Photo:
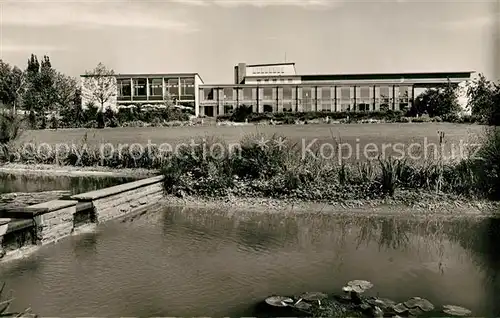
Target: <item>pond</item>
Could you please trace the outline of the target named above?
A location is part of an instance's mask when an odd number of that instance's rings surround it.
[[[15,192],[35,192],[65,190],[70,191],[71,194],[75,194],[87,192],[137,180],[137,178],[100,176],[44,176],[24,175],[8,174],[0,173],[0,194]]]
[[[0,268],[0,279],[6,282],[14,297],[13,310],[31,307],[34,312],[43,316],[254,316],[256,304],[270,294],[293,295],[308,291],[338,293],[348,280],[365,279],[373,282],[372,294],[400,301],[416,296],[427,298],[437,306],[449,304],[464,306],[473,311],[474,316],[500,316],[500,278],[500,222],[496,219],[462,218],[415,218],[348,215],[241,212],[165,207],[159,207],[139,216],[99,226],[96,232],[68,238],[54,245],[45,246],[27,258],[3,264]]]

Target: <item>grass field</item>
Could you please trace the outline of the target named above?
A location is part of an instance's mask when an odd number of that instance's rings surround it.
[[[400,124],[349,124],[327,125],[290,125],[268,126],[233,126],[163,127],[87,129],[69,129],[25,131],[19,140],[19,144],[30,143],[37,145],[44,143],[52,145],[59,144],[82,144],[85,134],[88,147],[98,147],[103,144],[109,143],[117,147],[121,144],[140,144],[145,146],[149,143],[158,145],[166,142],[173,147],[179,144],[198,140],[203,137],[214,137],[219,138],[229,143],[236,143],[249,134],[263,134],[269,136],[276,134],[298,143],[298,147],[303,149],[312,143],[311,149],[318,149],[321,144],[329,144],[322,149],[326,152],[333,151],[332,145],[342,143],[349,144],[353,153],[362,153],[355,159],[360,160],[359,156],[363,157],[363,152],[367,144],[374,144],[379,154],[384,144],[388,145],[403,144],[407,146],[413,143],[421,145],[433,143],[439,145],[439,131],[444,132],[444,144],[445,154],[449,154],[453,145],[457,150],[460,144],[477,143],[477,137],[483,133],[483,126],[473,125],[441,123],[420,123],[412,124],[408,123]],[[411,153],[422,153],[422,149],[414,146]],[[395,149],[388,147],[386,153],[391,153]],[[430,148],[429,153],[432,153],[434,148]]]

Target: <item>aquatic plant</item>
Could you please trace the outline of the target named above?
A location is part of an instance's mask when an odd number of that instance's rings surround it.
[[[3,294],[5,286],[5,281],[0,289],[0,317],[37,317],[37,316],[30,313],[30,308],[26,309],[25,311],[20,313],[18,312],[13,312],[9,311],[9,308],[13,300],[14,299],[10,298],[6,300],[3,300]]]
[[[321,292],[308,292],[297,297],[289,296],[271,296],[265,299],[268,311],[273,311],[273,315],[284,316],[288,316],[293,315],[297,312],[313,317],[409,317],[442,315],[444,313],[450,316],[469,316],[473,313],[466,308],[450,305],[443,306],[441,310],[436,310],[435,306],[428,300],[420,297],[413,297],[405,301],[398,303],[390,299],[378,297],[367,297],[362,294],[374,286],[371,282],[364,280],[354,280],[349,282],[341,289],[349,295],[326,294]]]

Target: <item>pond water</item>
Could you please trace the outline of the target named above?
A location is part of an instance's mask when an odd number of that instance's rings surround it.
[[[293,295],[308,291],[339,292],[346,282],[353,279],[365,279],[375,283],[370,293],[402,302],[413,296],[425,297],[436,305],[454,304],[470,308],[475,316],[499,316],[500,274],[500,223],[498,219],[448,218],[423,219],[348,215],[232,212],[181,208],[160,207],[146,214],[100,226],[97,231],[65,239],[55,245],[45,246],[27,258],[3,264],[0,268],[0,280],[5,281],[15,297],[13,309],[30,308],[41,316],[242,316],[255,315],[254,306],[267,296],[273,294]]]
[[[71,194],[75,194],[87,192],[137,180],[137,178],[111,177],[107,176],[76,176],[45,176],[23,175],[8,174],[0,173],[0,194],[14,192],[36,192],[60,190],[66,190],[71,192]]]

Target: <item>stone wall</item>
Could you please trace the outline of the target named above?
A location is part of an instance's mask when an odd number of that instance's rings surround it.
[[[0,209],[0,259],[9,251],[18,249],[27,245],[43,245],[53,243],[74,233],[79,227],[104,222],[123,217],[129,214],[142,212],[156,204],[163,198],[163,177],[159,176],[72,196],[70,200],[54,200],[22,208]]]
[[[95,222],[100,223],[124,216],[130,213],[134,213],[147,208],[157,203],[163,197],[163,176],[140,180],[104,189],[76,195],[70,198],[76,200],[81,203],[88,202],[92,202],[95,216]]]
[[[39,214],[34,217],[36,237],[36,243],[42,245],[55,242],[56,241],[71,234],[74,227],[74,223],[73,219],[76,212],[76,206],[78,202],[74,200],[54,200],[49,202],[41,203],[31,207],[36,208],[47,208],[47,212]]]

